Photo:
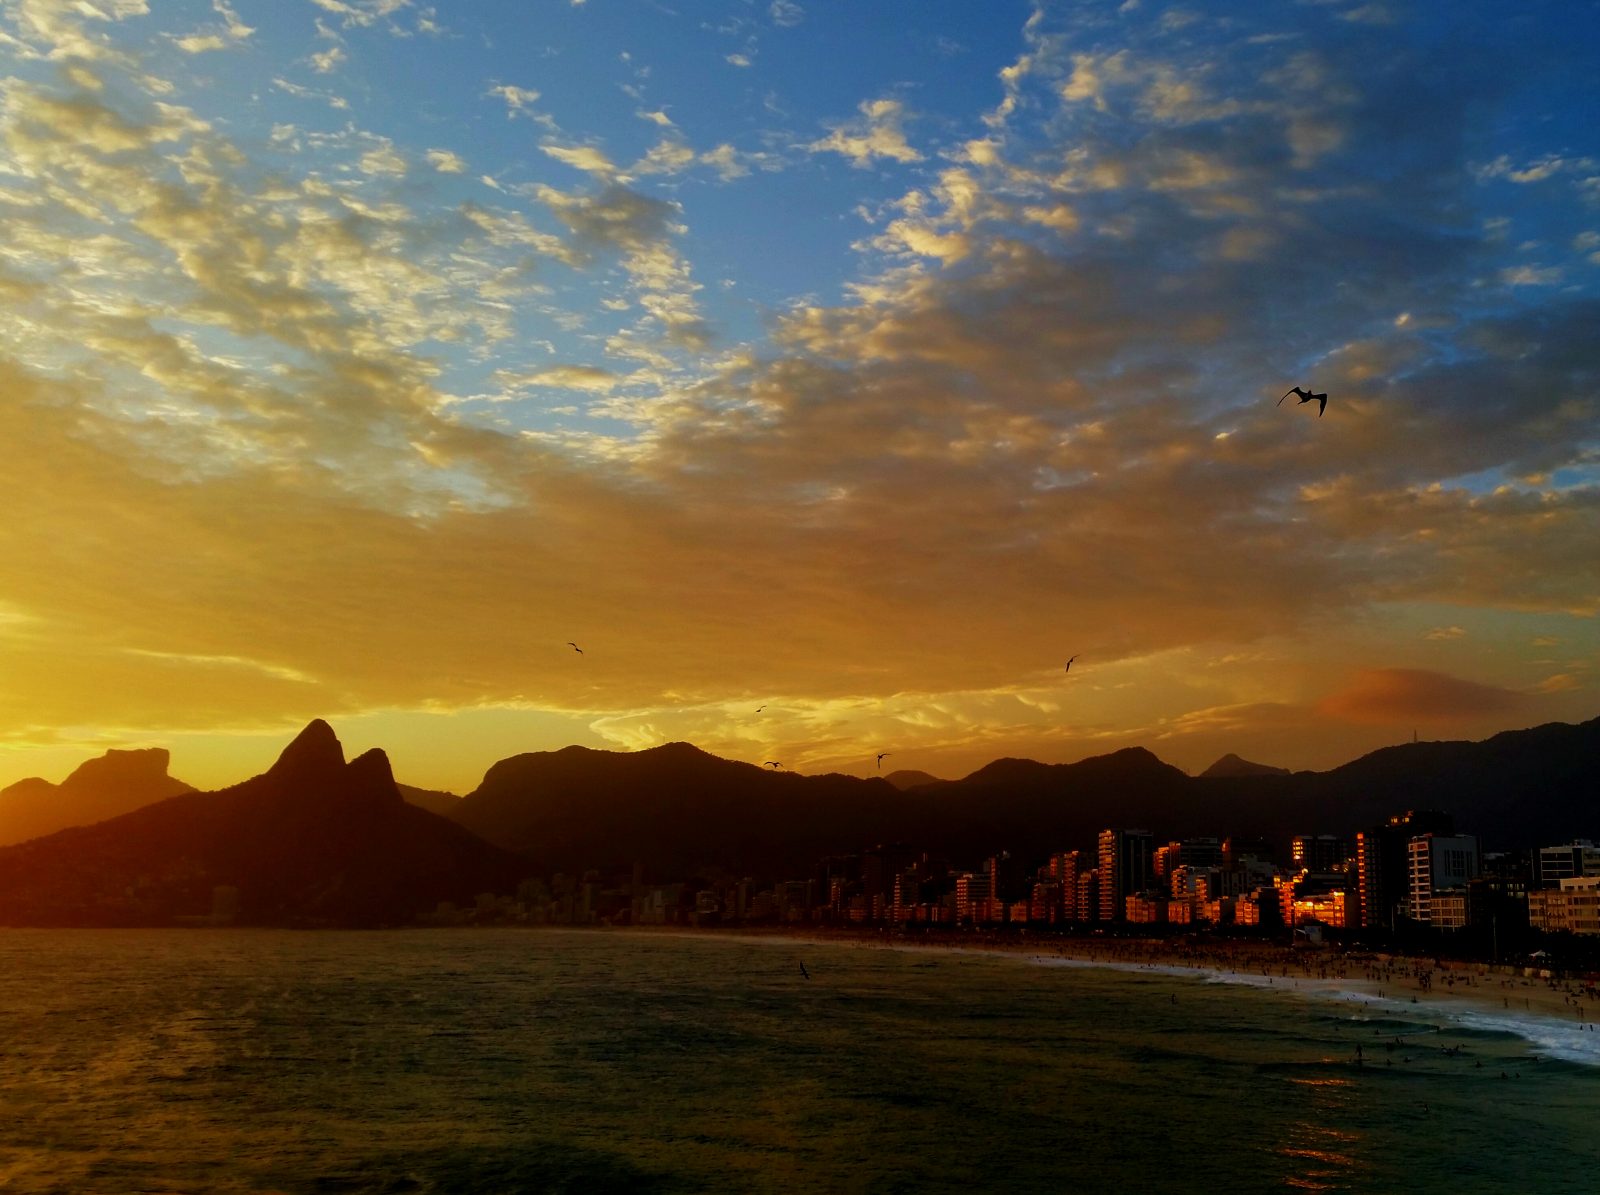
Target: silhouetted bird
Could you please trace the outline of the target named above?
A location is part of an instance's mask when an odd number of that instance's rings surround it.
[[[762,705],[755,710],[755,713],[760,713],[765,709],[765,705]]]
[[[573,648],[573,650],[579,654],[583,654],[582,649],[569,640],[567,645]]]
[[[802,960],[799,964],[801,975],[809,980],[810,976]]]
[[[781,769],[782,766],[780,762],[776,761],[765,761],[764,765],[776,769]]]
[[[1064,668],[1064,672],[1070,672],[1070,668],[1073,662],[1076,658],[1076,654],[1068,659]]]
[[[1328,395],[1324,393],[1311,393],[1299,387],[1295,386],[1281,397],[1277,405],[1281,404],[1291,393],[1299,396],[1298,403],[1302,404],[1312,401],[1319,401],[1319,419],[1325,411]]]
[[[881,771],[881,763],[882,759],[890,755],[892,753],[885,752],[883,753],[878,753],[876,757],[878,767]]]

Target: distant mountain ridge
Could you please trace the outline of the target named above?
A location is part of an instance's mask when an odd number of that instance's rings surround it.
[[[388,759],[376,748],[348,762],[329,724],[317,719],[300,733],[267,772],[225,790],[178,795],[95,825],[73,828],[0,850],[0,925],[158,925],[211,913],[217,887],[237,889],[237,922],[268,925],[406,925],[442,900],[471,901],[479,891],[510,892],[530,872],[525,861],[484,843],[455,823],[404,802],[395,784]]]
[[[392,924],[408,922],[439,900],[465,901],[481,891],[508,893],[524,877],[643,870],[653,882],[738,874],[773,879],[809,876],[821,859],[897,841],[965,866],[1002,849],[1032,862],[1066,848],[1093,851],[1098,831],[1109,826],[1146,829],[1161,837],[1250,835],[1285,844],[1296,833],[1350,834],[1412,808],[1443,808],[1490,850],[1600,838],[1600,717],[1578,725],[1552,724],[1472,742],[1417,743],[1385,748],[1327,772],[1190,776],[1139,747],[1065,764],[1002,758],[959,780],[936,780],[902,789],[887,778],[799,774],[716,757],[682,742],[630,753],[574,747],[519,755],[495,763],[471,794],[443,801],[447,819],[405,801],[381,749],[346,763],[338,739],[324,721],[310,723],[265,774],[218,792],[181,794],[106,821],[0,849],[0,924],[168,924],[175,917],[204,915],[216,885],[239,888],[239,920],[259,924]]]
[[[939,778],[923,771],[910,769],[899,769],[886,774],[883,778],[886,782],[903,791],[934,784],[941,782]]]
[[[452,816],[488,840],[531,856],[546,870],[623,867],[642,861],[654,874],[681,876],[709,870],[764,874],[804,874],[824,855],[854,852],[879,842],[901,841],[957,860],[1005,849],[1034,859],[1059,849],[1092,849],[1100,828],[1137,827],[1173,837],[1240,834],[1264,836],[1284,846],[1295,833],[1353,833],[1411,808],[1434,807],[1451,810],[1461,831],[1481,835],[1487,847],[1523,847],[1600,834],[1600,717],[1576,726],[1557,724],[1497,735],[1483,742],[1421,743],[1384,749],[1326,773],[1292,772],[1247,763],[1233,774],[1191,777],[1140,747],[1066,764],[999,759],[963,778],[900,789],[885,778],[808,777],[722,760],[681,743],[629,754],[575,748],[517,756],[493,765],[478,788],[463,798]]]
[[[442,816],[450,816],[461,800],[459,795],[447,791],[427,789],[400,783],[397,787],[403,799],[409,803]]]
[[[80,765],[60,785],[32,776],[0,789],[0,847],[52,833],[70,826],[92,824],[172,796],[193,791],[193,787],[169,775],[170,753],[166,748],[112,749]]]
[[[1290,769],[1267,765],[1245,760],[1235,754],[1230,753],[1221,757],[1200,774],[1200,778],[1232,778],[1248,776],[1291,775]]]

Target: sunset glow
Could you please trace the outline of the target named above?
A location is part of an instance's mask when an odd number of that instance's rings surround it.
[[[681,739],[728,758],[869,774],[875,759],[952,778],[1006,754],[1063,762],[1137,743],[1192,771],[1229,751],[1282,767],[1322,769],[1384,744],[1592,718],[1600,705],[1600,158],[1594,130],[1600,28],[1563,6],[1320,4],[815,3],[438,0],[10,0],[0,7],[0,659],[0,782],[64,773],[106,747],[169,745],[174,776],[208,789],[260,772],[309,718],[328,718],[352,753],[382,745],[404,782],[466,792],[497,758],[574,743],[630,750]],[[1295,384],[1330,394],[1325,414],[1278,397]]]

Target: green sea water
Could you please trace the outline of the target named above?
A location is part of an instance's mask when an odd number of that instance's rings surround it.
[[[28,1192],[669,1192],[1222,1191],[1593,1192],[1600,1189],[1600,1071],[1577,1046],[1551,1052],[1489,1016],[1469,1024],[1183,975],[1033,964],[1027,959],[728,938],[594,932],[455,930],[348,933],[245,931],[0,931],[0,1192]]]

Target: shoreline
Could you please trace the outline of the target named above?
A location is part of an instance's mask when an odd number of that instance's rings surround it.
[[[1555,1058],[1600,1067],[1600,987],[1519,974],[1487,964],[1442,964],[1436,959],[1381,953],[1346,954],[1246,941],[1216,941],[1197,946],[1152,939],[1002,939],[986,935],[944,934],[913,939],[866,931],[831,929],[724,930],[666,927],[631,927],[627,932],[702,940],[740,941],[773,945],[796,943],[917,953],[990,955],[1036,966],[1107,969],[1132,974],[1162,974],[1356,1005],[1387,1018],[1434,1017],[1481,1029],[1500,1029],[1516,1034]]]

